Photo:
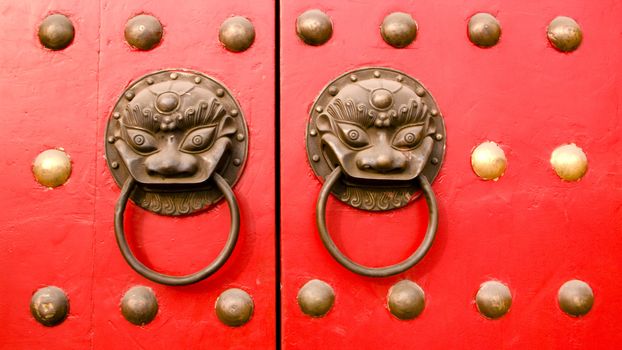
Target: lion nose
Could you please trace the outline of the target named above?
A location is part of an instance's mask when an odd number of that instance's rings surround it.
[[[402,170],[406,169],[406,158],[402,153],[392,149],[388,150],[382,150],[382,151],[370,149],[367,154],[360,154],[356,161],[357,167],[362,170],[366,171],[373,170],[381,173]]]
[[[169,147],[149,157],[145,160],[145,165],[149,174],[154,175],[160,175],[166,177],[185,177],[194,175],[198,169],[197,161],[193,155],[180,152],[170,147]]]

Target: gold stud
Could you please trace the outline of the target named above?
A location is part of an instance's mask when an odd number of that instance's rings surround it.
[[[223,292],[218,298],[216,302],[216,313],[218,318],[226,325],[234,327],[240,326],[248,322],[253,314],[254,304],[252,299],[249,294],[242,290],[237,288],[232,288]]]
[[[471,162],[472,168],[476,175],[485,180],[498,180],[505,172],[507,165],[506,155],[499,145],[491,141],[486,141],[477,146],[472,152],[471,157]]]
[[[474,44],[483,48],[492,47],[498,43],[501,33],[501,27],[499,21],[492,15],[488,13],[477,13],[470,18],[468,25],[468,36],[470,41]]]
[[[578,23],[572,18],[563,16],[559,16],[552,20],[547,29],[547,37],[551,44],[558,50],[564,52],[570,52],[576,50],[580,45],[582,41],[582,31]]]
[[[247,18],[240,16],[234,16],[223,21],[219,31],[219,40],[226,49],[232,52],[241,52],[247,50],[253,43],[255,39],[255,32],[254,25]]]
[[[41,288],[34,293],[31,299],[30,308],[31,313],[38,322],[49,327],[57,325],[63,322],[66,318],[69,312],[69,301],[64,291],[57,287],[53,286],[50,286]]]
[[[510,309],[512,302],[512,296],[508,287],[503,283],[496,281],[487,281],[481,285],[476,296],[476,304],[479,312],[484,316],[491,319],[496,319],[506,314]]]
[[[53,50],[61,50],[70,45],[74,38],[75,30],[71,21],[65,15],[59,14],[52,14],[44,19],[40,25],[39,28],[38,34],[41,44],[47,48]]]
[[[159,44],[162,38],[163,32],[163,28],[160,22],[156,17],[144,14],[140,14],[130,19],[126,24],[124,33],[127,43],[131,45],[131,46],[140,50],[151,50]]]
[[[409,280],[403,280],[390,287],[387,298],[388,302],[387,303],[389,311],[397,318],[403,320],[408,320],[416,318],[424,309],[425,305],[425,295],[423,290],[416,283]]]
[[[563,284],[559,290],[558,295],[558,302],[561,309],[563,311],[569,315],[575,317],[582,316],[588,313],[593,306],[594,298],[593,292],[590,286],[585,282],[578,280],[570,280]]]
[[[583,150],[574,144],[567,144],[559,146],[552,152],[550,162],[557,175],[562,179],[566,181],[578,181],[584,176],[588,168],[588,163],[587,158]]]
[[[150,323],[155,317],[158,311],[158,303],[155,294],[151,288],[143,286],[134,286],[126,292],[121,301],[121,312],[125,319],[129,321],[130,323],[141,326]]]
[[[332,22],[329,16],[320,10],[316,9],[312,9],[304,12],[297,18],[296,25],[296,31],[299,38],[308,45],[317,46],[324,44],[331,38],[333,30]]]
[[[335,294],[333,289],[330,285],[320,280],[314,279],[307,282],[298,292],[297,301],[302,312],[312,317],[323,317],[333,306],[335,298]]]
[[[40,153],[35,159],[34,161],[32,170],[36,181],[43,185],[50,188],[59,186],[65,183],[71,174],[71,161],[68,155],[64,151],[56,149],[50,149]]]
[[[394,12],[385,17],[381,26],[381,34],[385,42],[396,48],[404,48],[414,41],[416,37],[418,29],[417,24],[410,14],[399,12]]]

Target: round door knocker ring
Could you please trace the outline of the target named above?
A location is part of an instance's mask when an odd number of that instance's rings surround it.
[[[195,283],[211,275],[223,265],[231,254],[236,244],[240,225],[240,215],[236,199],[231,188],[240,177],[247,156],[248,136],[246,124],[240,108],[230,92],[219,82],[201,73],[178,69],[153,72],[135,81],[125,90],[114,107],[106,129],[106,159],[113,177],[122,190],[115,212],[115,232],[118,245],[125,259],[134,270],[150,280],[167,285],[183,285]],[[128,246],[123,226],[125,209],[129,198],[138,206],[161,215],[179,216],[195,213],[217,203],[223,196],[228,203],[231,216],[231,225],[228,239],[222,251],[210,265],[198,272],[183,276],[169,276],[151,270],[137,260]]]
[[[320,93],[311,110],[306,140],[309,162],[318,178],[325,179],[317,203],[316,220],[321,239],[333,257],[346,268],[361,275],[373,277],[385,277],[400,273],[410,268],[422,259],[432,245],[438,225],[438,210],[434,194],[430,184],[440,171],[445,149],[445,129],[443,119],[435,101],[422,84],[412,77],[393,69],[375,67],[360,69],[346,73],[334,80]],[[341,253],[332,240],[326,226],[326,203],[330,192],[347,205],[363,210],[372,211],[385,211],[405,206],[422,193],[425,197],[429,211],[429,220],[426,234],[422,244],[409,258],[398,264],[381,268],[370,268],[355,263]]]

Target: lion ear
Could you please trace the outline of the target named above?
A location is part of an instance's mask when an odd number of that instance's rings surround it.
[[[234,134],[237,130],[237,128],[234,121],[232,117],[226,116],[221,120],[219,127],[218,137],[226,136],[229,135]]]
[[[331,132],[332,130],[332,122],[330,117],[326,114],[321,114],[317,117],[316,121],[316,125],[318,129],[321,133]]]

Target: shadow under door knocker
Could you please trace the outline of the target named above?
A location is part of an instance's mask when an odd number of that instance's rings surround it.
[[[318,198],[316,213],[316,222],[323,243],[333,257],[346,268],[361,275],[373,277],[391,276],[407,270],[420,261],[431,247],[438,227],[438,211],[435,197],[430,184],[439,172],[445,149],[445,129],[443,120],[432,96],[418,81],[399,71],[386,68],[365,68],[346,73],[334,80],[324,89],[316,100],[311,111],[306,140],[309,161],[316,175],[325,180]],[[372,268],[361,265],[346,257],[333,242],[326,225],[326,203],[330,192],[350,206],[369,211],[382,211],[406,206],[421,190],[428,204],[429,216],[426,234],[419,248],[407,259],[397,264],[385,267]]]
[[[240,216],[236,199],[231,188],[240,177],[247,154],[247,129],[240,107],[229,91],[220,83],[201,73],[183,70],[164,70],[149,74],[135,81],[126,89],[116,104],[109,119],[106,132],[106,156],[108,165],[115,180],[122,189],[115,211],[115,234],[121,253],[130,266],[141,275],[153,281],[168,285],[185,285],[201,281],[216,272],[228,259],[234,248],[239,234]],[[124,233],[124,211],[130,198],[140,207],[158,214],[176,216],[190,214],[203,209],[219,201],[224,196],[229,206],[231,219],[230,232],[224,248],[210,265],[195,273],[183,276],[170,276],[152,270],[139,261],[130,250]]]

